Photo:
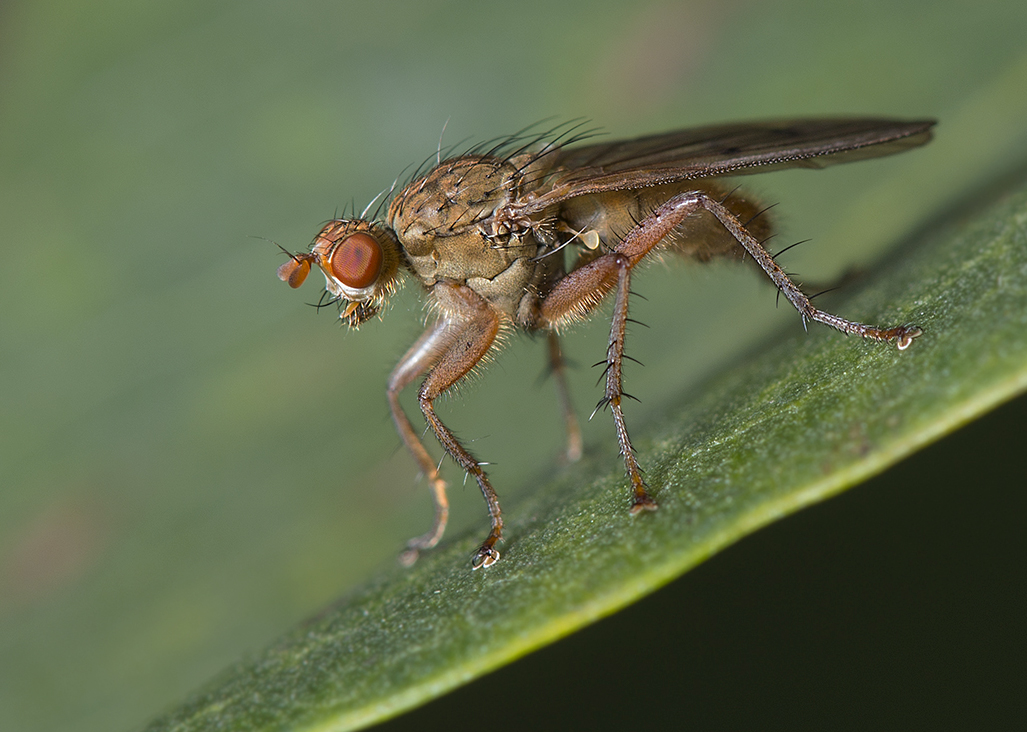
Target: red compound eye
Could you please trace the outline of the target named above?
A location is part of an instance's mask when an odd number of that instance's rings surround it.
[[[330,264],[333,276],[344,285],[356,289],[362,289],[374,283],[380,274],[383,260],[382,246],[368,233],[357,232],[348,237],[338,244],[331,255]]]

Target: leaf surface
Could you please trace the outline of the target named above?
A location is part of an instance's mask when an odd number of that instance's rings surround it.
[[[1021,391],[1027,383],[1027,191],[1020,189],[964,221],[953,220],[918,234],[847,300],[833,304],[833,311],[879,323],[917,322],[925,332],[906,353],[820,329],[776,339],[697,391],[669,396],[662,414],[636,430],[636,447],[661,510],[632,518],[622,468],[612,454],[560,472],[505,509],[508,523],[502,561],[483,572],[468,568],[478,535],[453,539],[410,569],[389,570],[353,592],[252,660],[239,665],[149,730],[345,730],[388,718],[565,635],[649,593],[763,525],[852,486]]]

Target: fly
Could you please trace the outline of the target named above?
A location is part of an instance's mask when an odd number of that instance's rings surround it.
[[[497,334],[509,327],[547,334],[551,366],[568,430],[568,458],[580,457],[581,437],[568,399],[558,335],[564,328],[589,317],[609,294],[615,298],[605,362],[605,394],[598,405],[611,411],[631,490],[631,514],[657,509],[634,454],[622,410],[622,366],[632,270],[653,253],[673,253],[703,261],[718,257],[751,257],[806,320],[823,323],[840,331],[906,349],[922,331],[912,324],[886,328],[849,321],[816,308],[763,247],[771,228],[759,205],[750,197],[724,185],[721,178],[791,168],[814,168],[897,153],[928,143],[934,122],[862,118],[727,123],[620,141],[574,146],[590,135],[571,127],[561,135],[515,136],[488,150],[479,148],[442,160],[394,195],[383,219],[333,219],[321,229],[308,253],[293,254],[278,270],[279,278],[299,288],[314,264],[325,274],[327,294],[339,305],[341,320],[355,328],[380,312],[406,273],[420,282],[434,321],[404,355],[388,379],[387,396],[396,428],[430,485],[436,514],[430,531],[409,541],[401,559],[408,564],[440,541],[448,519],[446,483],[398,400],[403,388],[423,377],[417,396],[422,414],[444,449],[477,482],[488,508],[492,527],[471,561],[474,570],[496,563],[504,525],[498,496],[484,470],[435,413],[434,401],[463,378],[497,346]]]

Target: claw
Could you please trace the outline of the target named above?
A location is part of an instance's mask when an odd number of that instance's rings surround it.
[[[419,549],[410,547],[406,549],[399,555],[398,560],[401,566],[409,568],[415,564],[419,557]]]
[[[630,515],[636,515],[644,511],[656,511],[659,507],[656,501],[647,495],[645,495],[634,500],[630,509]]]
[[[912,344],[913,340],[923,334],[922,329],[913,325],[906,325],[895,329],[895,335],[898,350],[906,350]]]
[[[500,559],[500,553],[491,546],[483,545],[477,552],[472,562],[472,570],[490,567]]]

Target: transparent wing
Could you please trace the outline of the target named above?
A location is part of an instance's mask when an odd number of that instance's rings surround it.
[[[758,173],[797,167],[818,168],[834,164],[889,155],[922,145],[931,139],[933,120],[906,121],[868,118],[839,118],[835,119],[784,120],[727,124],[696,128],[633,139],[577,147],[553,149],[542,154],[551,158],[546,193],[525,206],[524,213],[532,213],[569,198],[612,190],[634,189],[700,178]]]

